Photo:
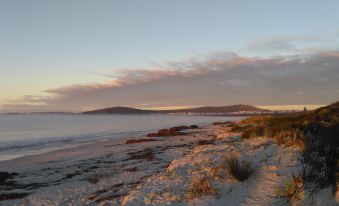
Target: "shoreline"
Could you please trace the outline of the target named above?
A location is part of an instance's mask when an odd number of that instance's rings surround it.
[[[97,205],[122,205],[126,206],[159,204],[180,205],[223,205],[226,200],[231,205],[284,205],[282,199],[277,197],[276,189],[284,185],[285,181],[301,171],[301,148],[279,146],[272,139],[260,137],[245,139],[240,138],[240,134],[230,132],[229,123],[204,126],[193,129],[186,129],[174,136],[156,137],[143,136],[104,141],[69,149],[62,150],[10,160],[5,164],[0,162],[0,172],[13,172],[13,178],[4,182],[0,189],[0,205]],[[255,173],[246,181],[240,182],[231,177],[226,170],[227,166],[218,167],[230,154],[236,154],[251,159],[255,168]],[[201,175],[208,178],[216,193],[193,195],[189,188],[196,178],[200,179]],[[156,141],[138,142],[127,144],[128,139],[140,140],[153,138]],[[329,198],[327,189],[321,197],[324,201]],[[304,202],[309,201],[306,197],[302,197]],[[221,174],[216,175],[215,171]]]
[[[85,115],[89,117],[77,117],[65,115],[45,116],[41,115],[28,115],[23,118],[7,118],[2,119],[1,124],[0,142],[1,146],[0,151],[0,162],[28,155],[35,154],[43,154],[49,152],[67,148],[74,148],[86,144],[90,144],[101,141],[139,136],[141,136],[155,130],[163,128],[172,127],[178,125],[184,125],[189,123],[201,125],[205,125],[225,118],[223,117],[199,117],[181,116],[155,115],[141,115],[140,118],[133,115],[104,115]],[[226,117],[226,119],[243,119],[239,117]]]
[[[87,152],[87,148],[94,148],[99,147],[102,145],[110,144],[108,145],[117,144],[123,145],[127,140],[133,139],[137,139],[145,137],[147,137],[147,135],[155,131],[153,130],[146,130],[144,131],[127,132],[126,131],[125,136],[119,134],[119,137],[109,138],[100,139],[100,138],[92,141],[86,142],[76,145],[64,148],[58,148],[54,150],[44,152],[35,154],[30,154],[0,161],[0,172],[4,167],[4,165],[10,165],[17,164],[18,162],[22,163],[31,161],[33,159],[39,159],[41,155],[42,156],[55,156],[55,155],[59,156],[59,153],[68,154],[73,151],[78,150],[86,150]],[[210,125],[211,124],[203,124],[199,126],[202,127],[206,127]]]
[[[47,190],[56,191],[61,189],[57,187],[72,187],[76,188],[80,187],[86,190],[91,190],[93,180],[97,186],[93,188],[100,187],[113,179],[126,175],[125,172],[131,170],[135,167],[140,167],[140,174],[131,175],[134,177],[125,178],[128,180],[141,176],[150,175],[155,172],[164,170],[167,165],[175,158],[182,156],[184,153],[188,153],[196,140],[194,136],[195,131],[191,130],[189,136],[161,137],[154,137],[157,141],[144,143],[130,144],[125,144],[127,140],[143,138],[147,138],[146,135],[131,136],[118,139],[101,141],[72,148],[58,150],[42,154],[31,155],[10,160],[0,162],[0,172],[16,173],[15,177],[9,180],[0,186],[0,205],[16,205],[28,198],[34,198],[36,194]],[[9,196],[9,200],[1,201],[5,199],[7,194],[25,194],[27,193],[31,194],[21,199],[14,199]],[[205,126],[196,129],[203,131]],[[161,155],[167,152],[169,150],[169,154]],[[162,157],[154,157],[158,155]]]
[[[114,138],[110,138],[98,139],[86,142],[77,143],[73,143],[74,145],[67,147],[61,147],[53,149],[49,151],[44,151],[34,154],[29,154],[12,158],[4,160],[0,160],[0,167],[1,169],[1,164],[5,163],[9,161],[14,161],[22,159],[28,159],[32,157],[34,158],[34,157],[42,155],[49,155],[49,153],[67,152],[69,150],[75,150],[80,149],[80,151],[82,147],[90,145],[94,145],[103,142],[111,142],[125,140],[127,139],[140,137],[145,136],[143,135],[150,131],[143,132],[145,131],[141,132],[135,132],[134,136],[133,134],[131,134],[127,135],[123,137]],[[136,134],[138,133],[144,133],[142,134]]]

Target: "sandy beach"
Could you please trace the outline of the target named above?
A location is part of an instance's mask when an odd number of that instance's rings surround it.
[[[284,182],[294,176],[298,175],[302,169],[300,148],[279,146],[271,139],[260,137],[248,139],[241,139],[239,133],[231,133],[227,124],[220,124],[191,129],[184,129],[178,136],[155,137],[150,138],[145,136],[133,137],[128,139],[147,139],[151,141],[126,144],[126,139],[103,141],[93,144],[84,145],[76,148],[60,150],[44,154],[28,156],[0,163],[0,171],[4,172],[13,173],[13,178],[6,180],[0,188],[1,198],[0,205],[225,205],[226,201],[228,205],[286,205],[286,200],[277,196],[277,189],[285,184]],[[226,157],[232,155],[237,155],[251,160],[256,172],[245,182],[239,182],[227,173],[227,168],[224,164]],[[205,195],[192,195],[192,185],[194,181],[202,178],[207,178],[213,187],[213,193]],[[320,201],[329,201],[328,205],[334,204],[326,191],[322,196]],[[308,201],[301,198],[296,202],[301,205]],[[13,197],[22,197],[17,200]]]
[[[158,141],[134,144],[124,144],[129,139],[133,139],[136,137],[117,140],[103,141],[70,149],[65,149],[38,155],[33,155],[2,162],[0,164],[0,171],[5,171],[11,173],[17,173],[16,177],[0,187],[1,194],[16,194],[29,193],[31,194],[22,199],[11,201],[1,201],[0,205],[24,205],[29,203],[38,205],[51,204],[55,205],[66,204],[79,204],[79,205],[109,201],[120,202],[119,198],[129,193],[132,187],[138,185],[149,176],[159,172],[164,171],[173,159],[181,157],[189,153],[194,146],[198,138],[211,138],[209,128],[200,128],[202,129],[189,130],[185,131],[190,135],[170,137],[162,137],[154,138]],[[98,199],[93,197],[93,194],[98,194]],[[97,191],[101,191],[102,195]]]

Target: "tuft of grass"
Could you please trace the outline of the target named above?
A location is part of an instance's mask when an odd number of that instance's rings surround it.
[[[253,166],[251,161],[245,159],[241,159],[234,155],[228,158],[227,157],[228,168],[228,172],[236,179],[240,181],[244,181],[248,179],[253,173],[254,175],[255,170]]]
[[[200,176],[195,176],[191,181],[188,187],[188,191],[187,196],[188,199],[193,199],[198,198],[203,196],[212,195],[216,195],[217,193],[216,189],[214,189],[211,182],[211,178],[208,178],[204,175]]]
[[[300,194],[301,193],[303,189],[302,190],[303,185],[303,181],[301,177],[297,177],[293,176],[290,180],[284,182],[284,183],[281,187],[277,188],[277,190],[276,192],[278,197],[285,199],[287,202],[291,203],[293,199],[298,199]]]

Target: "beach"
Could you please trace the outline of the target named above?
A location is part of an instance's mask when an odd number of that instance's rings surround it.
[[[299,174],[302,170],[301,157],[301,149],[297,147],[285,147],[277,145],[272,139],[261,137],[242,139],[239,133],[230,132],[229,122],[199,127],[188,127],[181,129],[174,136],[154,137],[140,136],[127,139],[101,141],[93,144],[83,145],[75,148],[59,150],[48,153],[28,156],[1,162],[0,171],[14,175],[11,179],[7,179],[1,187],[1,198],[0,205],[225,205],[225,201],[229,205],[286,205],[286,201],[278,196],[277,189],[283,186],[287,180]],[[227,171],[227,167],[224,163],[225,158],[232,155],[237,155],[251,160],[255,172],[248,180],[241,182],[233,178]],[[198,194],[192,193],[192,185],[196,179],[201,182],[201,178],[207,178],[213,187],[213,191],[208,194]],[[328,199],[326,191],[322,201],[333,201]],[[127,145],[128,140],[133,140]]]
[[[131,189],[130,187],[137,184],[148,176],[158,172],[164,171],[173,159],[181,157],[188,153],[195,144],[198,138],[202,138],[205,134],[209,135],[207,127],[190,131],[190,135],[171,137],[160,137],[155,139],[158,141],[134,144],[124,144],[129,139],[102,141],[92,144],[85,145],[70,149],[59,150],[43,154],[33,155],[1,162],[0,167],[0,171],[5,171],[11,173],[17,173],[14,179],[14,184],[9,183],[1,188],[2,193],[34,193],[24,198],[10,202],[0,202],[0,204],[8,205],[21,204],[27,204],[33,201],[33,204],[42,204],[50,202],[56,205],[70,201],[81,205],[96,201],[88,197],[94,192],[112,187],[116,184],[120,185],[119,189],[120,193],[114,193],[114,195],[127,193]],[[61,195],[56,195],[56,192]],[[68,191],[65,192],[66,187]]]

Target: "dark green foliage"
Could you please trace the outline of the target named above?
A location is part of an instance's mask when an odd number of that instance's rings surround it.
[[[306,130],[304,150],[304,154],[303,154],[305,166],[304,167],[304,176],[305,180],[311,182],[315,183],[315,189],[321,188],[330,185],[334,190],[336,187],[336,173],[339,172],[336,168],[337,164],[338,154],[339,126],[325,126],[321,123],[315,123]]]

